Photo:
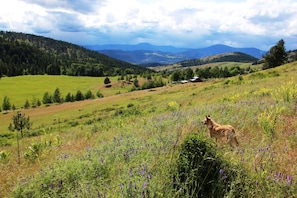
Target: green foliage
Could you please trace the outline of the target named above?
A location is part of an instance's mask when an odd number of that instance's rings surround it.
[[[223,78],[240,75],[243,74],[253,72],[253,71],[250,67],[244,68],[239,67],[239,66],[226,67],[222,67],[214,66],[216,67],[211,67],[197,68],[195,71],[198,77],[206,79],[211,78]]]
[[[283,39],[281,39],[276,45],[270,48],[269,53],[268,53],[263,57],[264,59],[263,69],[273,68],[281,65],[287,62],[288,58],[288,55],[285,48],[285,43]]]
[[[27,99],[24,105],[25,110],[26,109],[30,108],[30,104],[28,100]]]
[[[78,89],[75,96],[75,100],[77,101],[81,101],[85,99],[85,97],[83,93],[79,90]]]
[[[45,92],[43,96],[43,101],[42,99],[43,104],[46,104],[47,105],[52,103],[53,101],[52,96],[48,93],[50,92]]]
[[[37,159],[39,158],[42,153],[42,152],[45,147],[44,143],[38,142],[34,142],[36,143],[32,143],[27,149],[24,154],[24,158],[31,161],[32,162],[33,162]]]
[[[85,99],[94,99],[95,97],[93,93],[89,90],[88,90],[85,95]]]
[[[139,83],[138,79],[136,77],[133,82],[134,86],[137,88],[140,86]]]
[[[107,77],[104,79],[104,84],[107,85],[111,83],[110,79]]]
[[[173,72],[171,76],[171,81],[178,81],[183,79],[182,72],[179,70],[177,70]]]
[[[243,179],[247,179],[245,175],[245,171],[238,167],[234,167],[224,159],[224,158],[219,152],[210,140],[201,135],[192,134],[186,137],[181,146],[181,149],[177,164],[177,173],[174,177],[174,186],[178,193],[179,197],[223,197],[228,195],[228,197],[244,197],[248,195],[244,189],[248,181],[244,181]]]
[[[159,80],[149,80],[144,83],[141,87],[141,89],[149,89],[153,88],[160,87],[164,86],[165,84],[162,79],[162,78],[157,79]]]
[[[96,93],[96,96],[99,98],[103,98],[104,97],[102,93],[101,93],[99,89]]]
[[[267,137],[272,138],[273,138],[276,132],[276,126],[278,118],[281,112],[282,110],[283,112],[283,108],[281,108],[272,106],[268,109],[266,109],[260,114],[259,114],[258,118],[259,124],[262,129],[265,133]]]
[[[21,133],[21,137],[23,137],[23,129],[30,129],[31,125],[32,127],[32,122],[30,122],[30,120],[29,116],[27,117],[26,118],[24,113],[23,115],[19,110],[12,118],[13,122],[13,127],[11,123],[10,122],[9,129],[12,131],[16,130],[17,132],[16,139],[17,137],[17,144],[18,160],[18,164],[20,164],[20,152],[19,141],[19,137],[18,133],[20,132]]]
[[[3,111],[7,111],[11,109],[11,104],[8,97],[6,95],[3,100],[3,102],[2,107]]]
[[[116,116],[121,116],[125,117],[126,116],[137,115],[141,115],[142,111],[138,108],[134,106],[127,106],[127,109],[121,108],[116,110],[114,114]]]
[[[65,102],[74,102],[75,100],[74,96],[69,92],[68,92],[65,98]]]
[[[293,83],[293,81],[288,81],[290,82],[284,83],[275,90],[274,95],[273,95],[275,100],[278,102],[282,102],[290,104],[295,104],[293,103],[297,101],[297,84]]]
[[[53,95],[52,99],[54,103],[62,103],[63,101],[62,97],[61,99],[61,94],[59,88],[56,88]]]
[[[7,163],[9,160],[9,154],[10,156],[9,152],[8,152],[4,150],[3,150],[1,151],[0,152],[0,162],[3,163]]]

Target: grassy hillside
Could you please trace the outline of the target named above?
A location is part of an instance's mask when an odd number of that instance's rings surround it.
[[[187,60],[181,61],[177,63],[184,67],[194,66],[197,65],[201,65],[209,63],[222,62],[238,62],[247,63],[256,62],[258,59],[252,56],[239,52],[231,52],[233,53],[228,53],[218,54],[211,56],[197,59]]]
[[[208,131],[201,121],[209,113],[217,123],[231,124],[235,127],[240,145],[238,149],[231,149],[227,146],[219,146],[225,159],[239,167],[243,167],[249,173],[248,181],[237,181],[255,184],[247,188],[251,197],[273,196],[278,197],[292,197],[296,194],[297,126],[296,115],[297,91],[297,61],[276,68],[237,77],[211,80],[201,83],[191,83],[179,85],[170,85],[160,88],[120,94],[93,100],[55,105],[22,111],[33,121],[33,127],[27,133],[29,137],[21,138],[21,149],[22,153],[21,166],[17,165],[16,143],[0,149],[9,155],[6,159],[1,158],[0,171],[2,176],[0,180],[1,196],[7,195],[15,185],[14,196],[19,195],[44,196],[80,196],[89,195],[111,197],[131,196],[138,197],[148,193],[152,196],[163,197],[178,197],[178,193],[172,187],[173,177],[172,173],[176,171],[176,165],[179,154],[180,145],[188,134],[201,134],[208,138]],[[8,126],[14,113],[0,114],[1,135],[11,133],[4,126]],[[31,151],[34,145],[40,145],[39,151]]]

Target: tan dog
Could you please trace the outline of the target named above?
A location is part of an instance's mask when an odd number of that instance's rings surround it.
[[[221,138],[226,138],[227,141],[231,147],[233,147],[232,143],[235,142],[237,147],[239,144],[235,135],[235,129],[230,125],[221,125],[215,122],[215,121],[211,119],[210,115],[208,115],[204,121],[203,119],[203,124],[205,124],[209,130],[210,134],[211,139],[212,138],[214,137],[216,140],[216,142],[218,138],[223,139]]]

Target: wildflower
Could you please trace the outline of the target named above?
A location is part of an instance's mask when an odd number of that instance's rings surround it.
[[[145,181],[142,186],[142,190],[143,189],[147,188],[148,184],[146,181]]]
[[[223,174],[224,170],[222,169],[220,169],[219,172],[219,174]]]
[[[290,175],[288,175],[287,178],[287,182],[291,187],[292,183],[292,179]]]

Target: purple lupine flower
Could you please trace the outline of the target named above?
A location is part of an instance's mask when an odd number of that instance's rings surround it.
[[[292,183],[292,178],[289,174],[287,177],[287,182],[291,187]]]
[[[142,186],[142,190],[143,189],[147,188],[148,184],[146,181],[145,181]]]

